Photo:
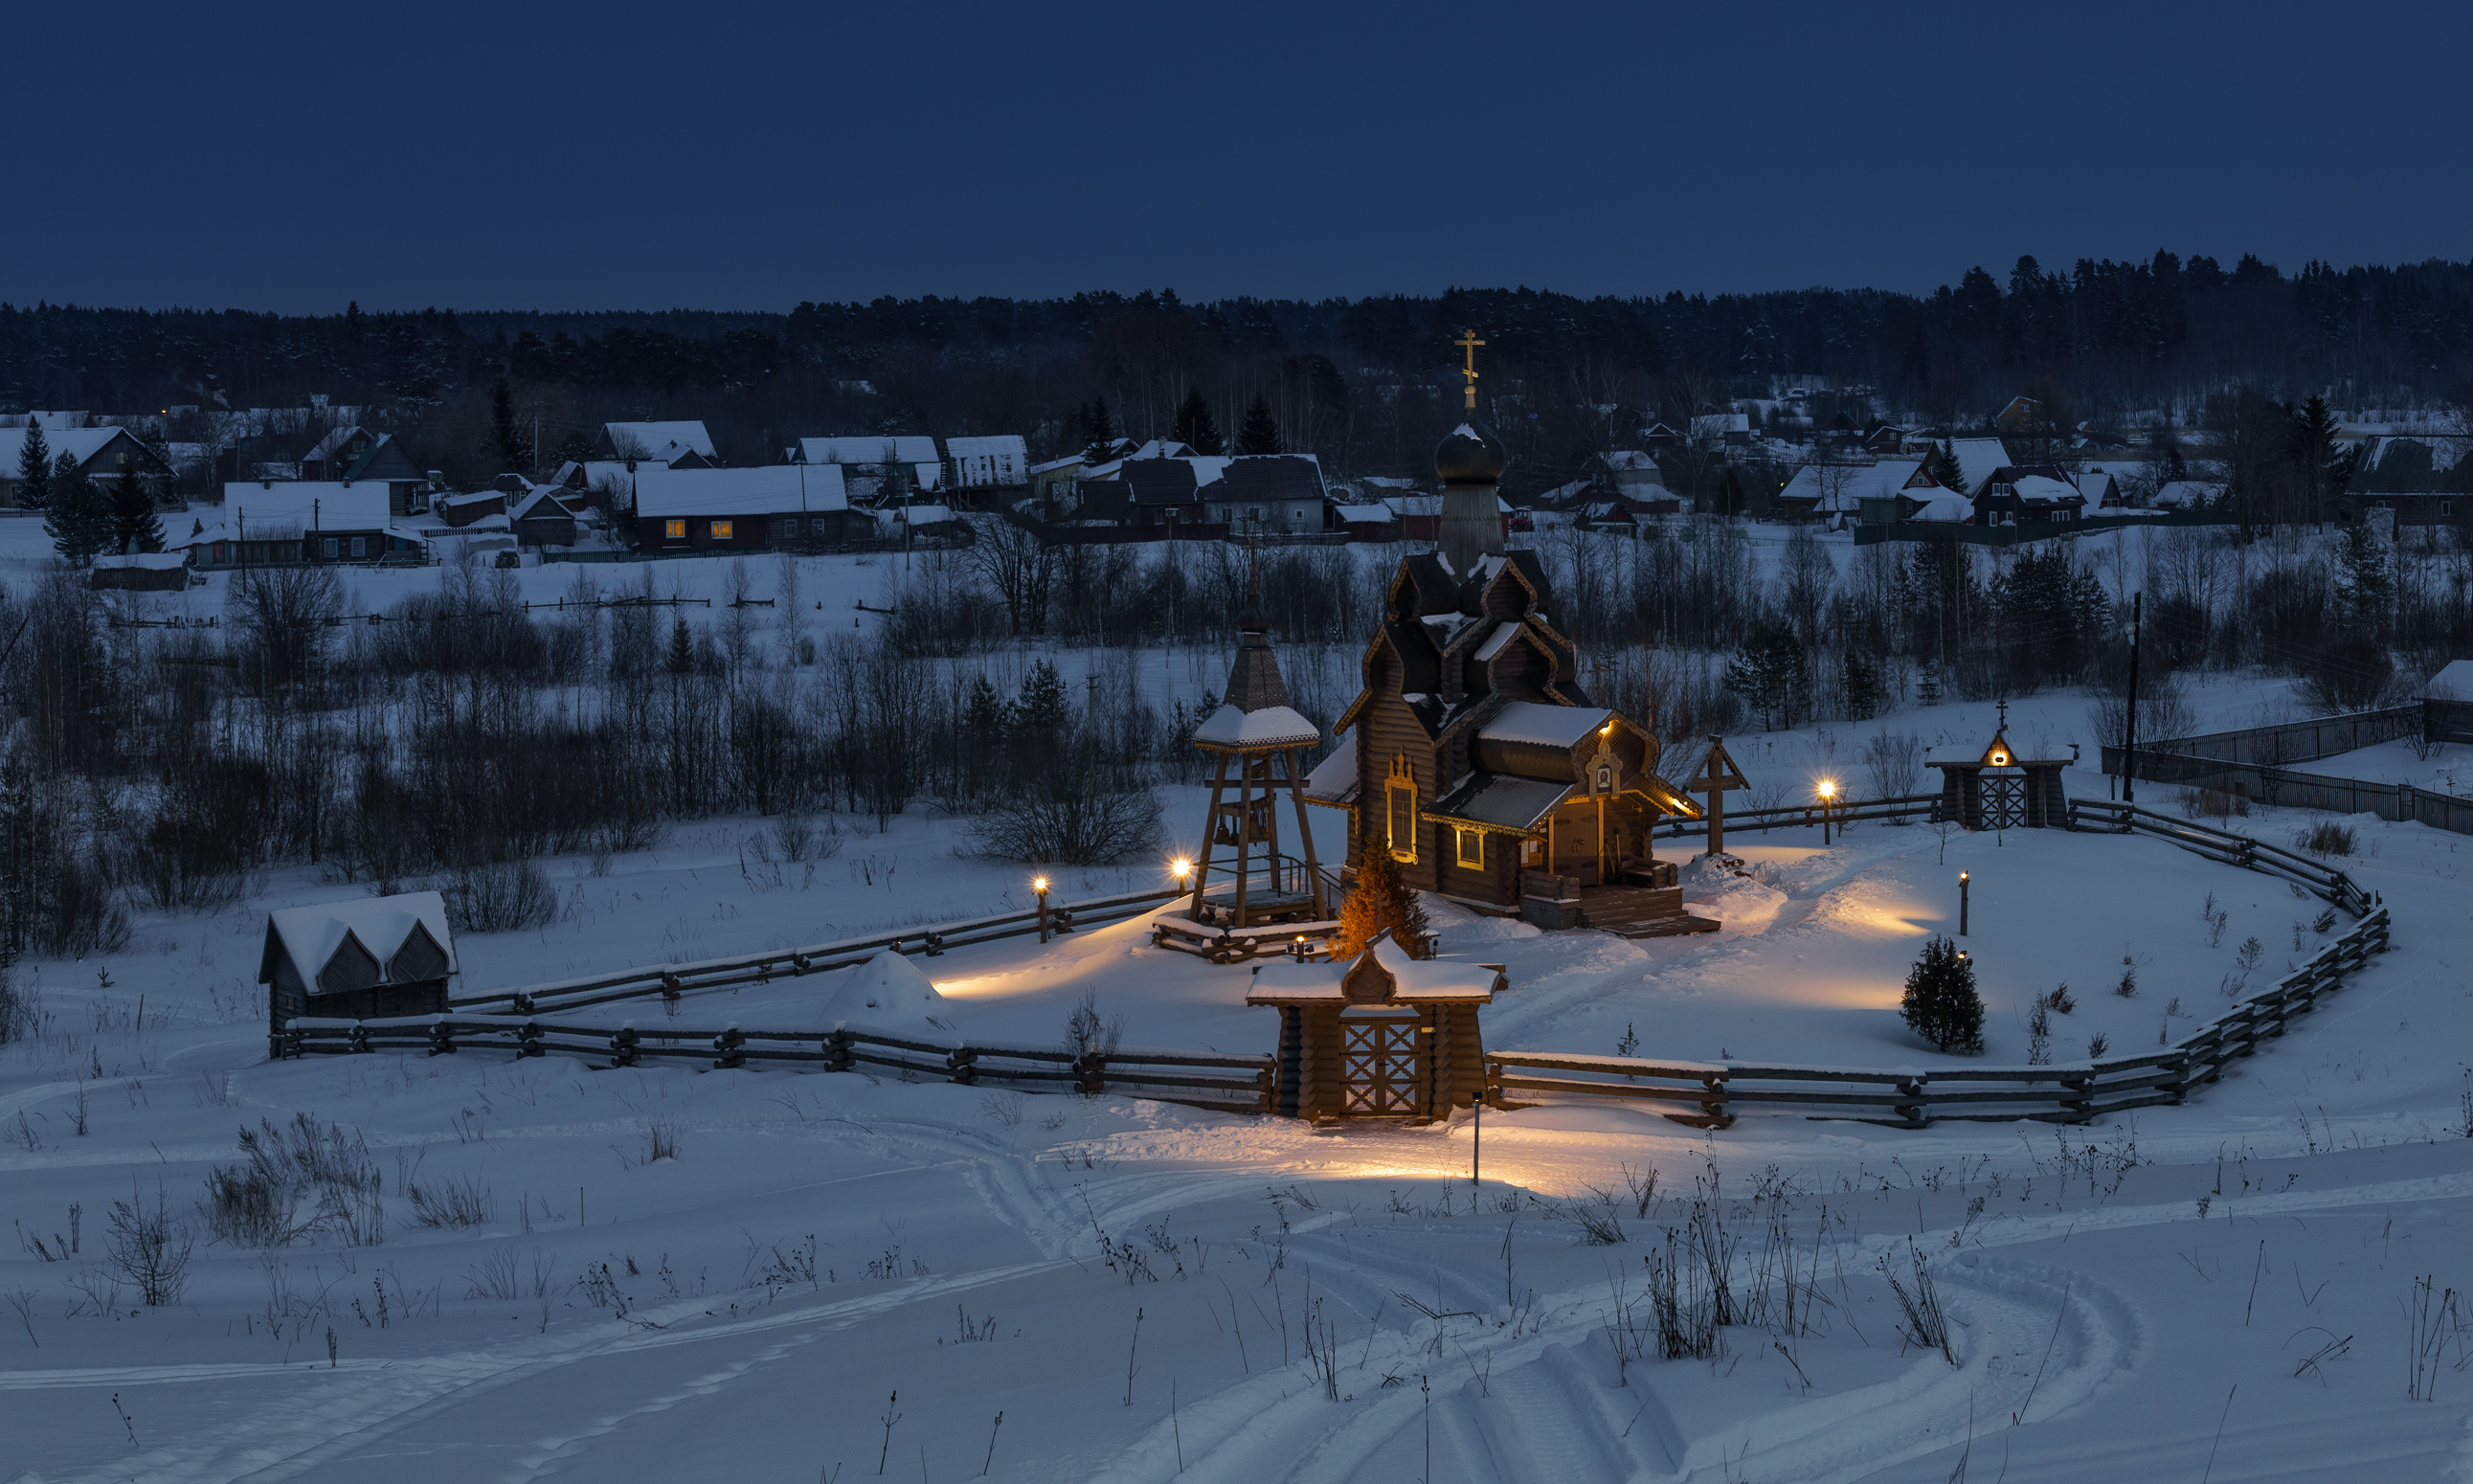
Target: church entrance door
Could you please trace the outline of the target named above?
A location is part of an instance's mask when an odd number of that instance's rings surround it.
[[[1426,1080],[1418,1035],[1420,1017],[1415,1013],[1350,1009],[1342,1014],[1341,1078],[1343,1089],[1342,1112],[1345,1116],[1413,1117],[1420,1113],[1421,1095]]]

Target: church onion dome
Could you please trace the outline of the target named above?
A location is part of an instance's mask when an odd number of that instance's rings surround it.
[[[1493,485],[1499,481],[1506,466],[1506,455],[1500,442],[1481,424],[1472,419],[1457,426],[1438,443],[1435,453],[1436,473],[1446,485]]]

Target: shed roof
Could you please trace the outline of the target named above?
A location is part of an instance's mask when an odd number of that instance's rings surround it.
[[[430,891],[278,910],[269,915],[267,941],[257,983],[271,983],[278,952],[287,956],[300,981],[317,993],[320,974],[348,939],[355,941],[379,964],[381,976],[418,926],[423,929],[445,954],[449,975],[457,971],[452,935],[441,893]]]
[[[2473,702],[2473,659],[2459,658],[2450,662],[2434,675],[2421,693],[2423,698],[2456,702]]]

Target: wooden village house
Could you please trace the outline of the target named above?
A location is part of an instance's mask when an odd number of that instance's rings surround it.
[[[287,1021],[300,1017],[355,1019],[444,1013],[447,1008],[447,979],[457,971],[451,931],[441,894],[420,892],[279,910],[269,916],[257,983],[269,985],[270,1034],[280,1035]]]

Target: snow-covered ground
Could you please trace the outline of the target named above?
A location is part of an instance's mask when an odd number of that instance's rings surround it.
[[[0,1480],[684,1478],[1158,1480],[2473,1479],[2473,1341],[2464,1308],[2417,1319],[2414,1281],[2473,1289],[2473,909],[2462,837],[2362,817],[2350,870],[2394,912],[2394,950],[2196,1100],[2079,1128],[1949,1122],[1911,1132],[1762,1111],[1705,1134],[1632,1107],[1555,1105],[1419,1130],[1366,1124],[1329,1132],[1115,1097],[1037,1096],[853,1075],[414,1055],[267,1062],[257,963],[268,910],[363,892],[295,870],[215,918],[141,916],[126,952],[19,967],[51,1018],[0,1060]],[[1490,1045],[1608,1054],[1629,1031],[1645,1055],[1941,1065],[1897,1020],[1898,983],[1928,935],[1955,930],[1957,873],[1969,871],[1991,1063],[2024,1061],[2029,1001],[2066,980],[2077,1007],[2053,1020],[2055,1059],[2152,1046],[2317,947],[2320,901],[2152,840],[2021,830],[1996,838],[1864,823],[1824,847],[1814,830],[1735,835],[1742,874],[1694,864],[1685,893],[1720,934],[1637,944],[1432,909],[1448,953],[1507,966],[1511,989],[1482,1014]],[[1027,904],[1027,872],[970,854],[966,823],[916,808],[889,826],[844,817],[837,854],[776,872],[740,849],[764,820],[689,823],[638,854],[546,862],[563,912],[540,931],[461,938],[462,992],[878,931]],[[1085,993],[1137,1043],[1268,1050],[1272,1013],[1242,1006],[1248,972],[1153,948],[1140,922],[922,958],[961,1034],[1053,1041]],[[201,1209],[210,1170],[242,1160],[239,1132],[305,1115],[365,1151],[378,1197],[275,1246],[208,1239]],[[1861,793],[1871,733],[1980,745],[1994,707],[1957,702],[1870,722],[1729,738],[1748,775],[1780,801],[1833,776]],[[1732,1249],[1733,1317],[1711,1358],[1660,1359],[1648,1290],[1693,1232]],[[111,1262],[114,1203],[157,1203],[196,1237],[177,1302],[149,1307]],[[677,1024],[825,1019],[839,973],[685,998]],[[2009,735],[2029,752],[2084,744],[2070,792],[2103,797],[2079,694],[2013,702]],[[1910,1288],[1918,1254],[1950,1313],[1952,1359],[1907,1341],[1887,1268]],[[2245,725],[2284,705],[2276,687],[2225,681],[2190,695],[2204,726]],[[881,574],[854,559],[815,559],[804,591],[842,623]],[[1058,874],[1064,900],[1161,881],[1164,862]],[[1171,846],[1193,843],[1200,791],[1166,789]],[[2282,841],[2322,816],[2261,810],[2236,826]],[[661,563],[656,581],[719,585],[722,562]],[[431,572],[353,577],[381,605]],[[573,580],[557,566],[517,574],[538,601]],[[609,1023],[663,1010],[604,1006]]]
[[[2437,744],[2422,750],[2427,755],[2419,755],[2412,743],[2400,740],[2291,765],[2293,771],[2384,783],[2406,783],[2461,796],[2473,796],[2473,749],[2461,744]]]

